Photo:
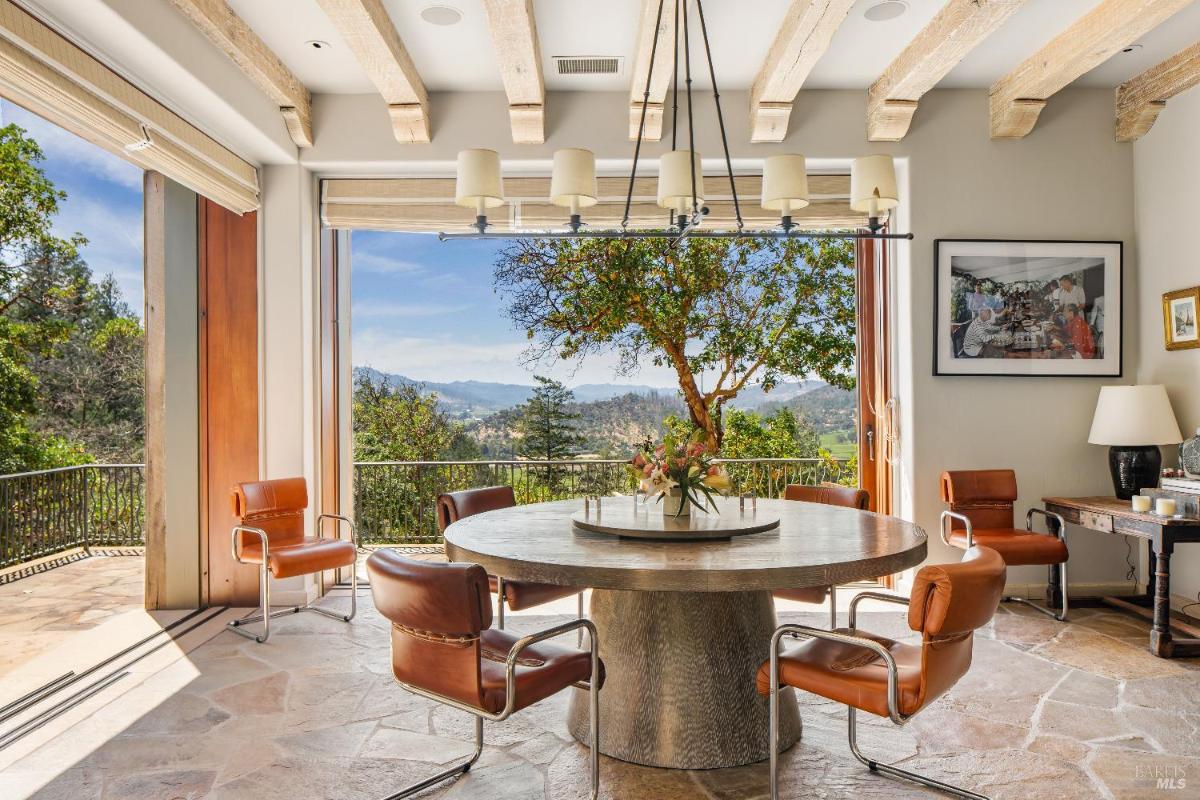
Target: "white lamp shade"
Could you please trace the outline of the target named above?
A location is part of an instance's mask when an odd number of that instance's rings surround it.
[[[457,175],[455,195],[455,203],[460,206],[477,209],[500,207],[504,202],[500,158],[496,151],[488,149],[468,149],[459,152],[457,162]]]
[[[764,160],[761,205],[765,209],[789,214],[791,210],[809,206],[809,196],[805,157],[798,154],[784,154],[770,157]]]
[[[896,207],[899,203],[893,158],[887,155],[873,155],[855,159],[852,164],[851,173],[851,209],[858,212],[878,212]]]
[[[1101,388],[1088,441],[1093,444],[1116,446],[1140,446],[1177,444],[1183,440],[1167,394],[1163,385],[1105,386]]]
[[[661,156],[658,184],[657,203],[660,207],[674,209],[684,214],[691,209],[692,204],[693,186],[696,196],[697,205],[704,203],[704,187],[699,154],[685,150],[673,150]]]
[[[555,205],[574,208],[593,206],[597,201],[597,188],[594,153],[586,149],[568,148],[559,150],[554,153],[550,191],[550,200]]]

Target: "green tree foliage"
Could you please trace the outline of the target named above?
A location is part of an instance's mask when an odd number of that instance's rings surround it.
[[[366,376],[360,376],[355,388],[352,411],[355,461],[432,461],[446,459],[451,449],[465,447],[462,425],[453,421],[438,408],[437,393],[424,393],[421,386],[414,384],[393,385],[373,382]]]
[[[574,395],[561,382],[541,376],[534,376],[537,384],[531,397],[520,409],[518,431],[520,435],[519,452],[525,458],[544,460],[555,460],[569,457],[585,442],[576,430],[579,414],[568,407],[574,402]]]
[[[140,323],[123,302],[112,279],[96,282],[78,250],[87,241],[79,234],[65,238],[53,234],[53,220],[66,194],[56,189],[38,164],[45,157],[37,143],[15,124],[0,128],[0,381],[0,471],[7,472],[61,466],[93,460],[131,460],[140,457],[143,428],[143,336]]]
[[[722,407],[752,381],[769,390],[782,378],[816,375],[841,388],[853,387],[855,298],[852,245],[848,240],[691,239],[675,246],[663,240],[528,240],[519,240],[502,252],[495,267],[495,285],[508,301],[508,313],[532,340],[528,358],[580,359],[596,352],[616,350],[624,373],[634,373],[644,361],[674,369],[692,423],[705,431],[708,445],[715,450],[723,441]],[[699,375],[715,375],[702,391]]]

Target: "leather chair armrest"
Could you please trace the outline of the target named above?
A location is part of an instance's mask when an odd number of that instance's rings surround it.
[[[234,561],[238,563],[244,563],[239,555],[238,548],[238,535],[241,533],[252,533],[257,535],[261,541],[263,564],[268,563],[269,551],[269,543],[268,536],[265,530],[255,527],[243,525],[235,525],[231,531],[231,551]]]
[[[889,717],[896,725],[904,725],[908,718],[899,712],[898,668],[891,652],[877,641],[867,638],[840,633],[798,624],[783,624],[776,629],[771,639],[770,674],[771,687],[779,686],[779,642],[782,636],[790,634],[798,634],[865,648],[877,654],[885,664],[888,675],[888,705]]]
[[[1052,519],[1057,522],[1057,533],[1047,535],[1054,535],[1065,543],[1066,525],[1065,519],[1060,515],[1054,512],[1050,512],[1044,509],[1034,507],[1029,509],[1026,516],[1026,530],[1034,533],[1033,518],[1035,514],[1043,516],[1047,520],[1047,524]]]
[[[542,631],[527,635],[517,640],[509,651],[506,661],[506,704],[504,709],[496,718],[501,720],[513,713],[516,700],[516,686],[515,673],[520,654],[528,647],[539,642],[582,628],[588,630],[591,661],[591,682],[598,680],[599,664],[597,631],[593,621],[586,619],[577,619]]]
[[[966,516],[962,514],[948,510],[942,512],[939,522],[940,532],[943,543],[949,546],[954,546],[949,542],[948,533],[947,520],[952,519],[960,521],[964,524],[967,538],[967,545],[968,549],[973,546],[973,525],[970,519]]]
[[[359,543],[356,525],[352,519],[346,516],[329,513],[321,513],[317,515],[315,522],[315,533],[318,538],[324,538],[321,534],[323,529],[321,523],[325,519],[333,519],[345,523],[349,527],[351,535],[351,541],[357,550],[361,550]]]

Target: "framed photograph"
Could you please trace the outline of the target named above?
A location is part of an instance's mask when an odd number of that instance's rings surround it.
[[[1164,333],[1166,350],[1176,350],[1200,347],[1200,337],[1197,326],[1198,312],[1200,305],[1200,286],[1163,294]]]
[[[935,245],[934,375],[1119,377],[1122,373],[1122,242],[970,240],[936,240]]]

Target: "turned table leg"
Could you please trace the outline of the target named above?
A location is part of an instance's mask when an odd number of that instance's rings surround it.
[[[1150,646],[1152,652],[1161,657],[1170,657],[1173,649],[1170,628],[1170,559],[1173,549],[1172,542],[1160,535],[1155,537],[1153,542],[1154,554],[1154,584],[1153,617]]]

